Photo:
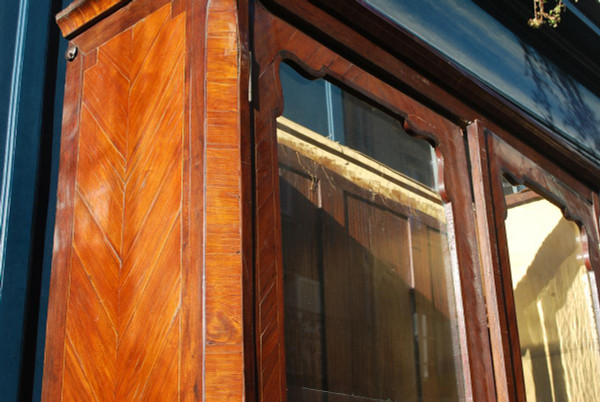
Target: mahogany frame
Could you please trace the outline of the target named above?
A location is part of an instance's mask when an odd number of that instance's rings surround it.
[[[452,208],[448,225],[456,247],[452,252],[454,271],[458,272],[457,297],[463,300],[457,304],[465,393],[466,399],[496,401],[492,371],[492,364],[481,281],[474,214],[471,205],[471,195],[466,152],[462,129],[458,126],[367,72],[270,12],[257,2],[254,11],[254,50],[256,78],[254,98],[255,207],[255,326],[257,369],[256,387],[259,400],[286,400],[284,339],[282,262],[276,131],[276,119],[283,111],[282,93],[278,75],[279,63],[289,59],[313,77],[327,77],[363,95],[404,120],[405,129],[412,135],[424,138],[435,146],[438,160],[441,199]]]
[[[579,226],[586,268],[597,276],[600,272],[600,250],[598,221],[599,215],[598,196],[580,181],[562,171],[558,166],[535,150],[516,140],[508,142],[498,137],[479,120],[468,126],[469,146],[471,156],[476,213],[480,239],[484,284],[486,296],[498,399],[506,401],[525,401],[525,390],[508,250],[505,224],[508,208],[502,188],[502,177],[507,176],[514,182],[526,185],[560,208],[566,218]],[[596,319],[600,317],[595,299]],[[597,281],[595,297],[599,294]]]

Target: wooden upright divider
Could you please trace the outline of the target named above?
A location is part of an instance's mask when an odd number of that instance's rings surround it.
[[[206,98],[205,195],[206,199],[205,216],[205,279],[206,283],[205,294],[205,399],[215,401],[244,400],[243,316],[242,311],[242,228],[241,192],[242,186],[240,104],[248,99],[240,95],[240,50],[236,0],[209,1],[207,22],[206,57]]]
[[[242,263],[248,249],[242,245],[242,220],[243,186],[241,122],[248,102],[241,94],[247,86],[247,75],[239,72],[247,66],[238,19],[238,3],[234,0],[78,0],[56,17],[64,35],[70,39],[65,94],[57,213],[45,356],[43,401],[205,400],[209,401],[244,400],[244,365],[242,299]]]

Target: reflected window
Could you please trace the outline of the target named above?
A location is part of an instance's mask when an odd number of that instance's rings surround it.
[[[458,335],[455,290],[448,240],[446,210],[437,191],[433,149],[427,142],[411,138],[404,132],[401,122],[361,99],[323,80],[309,81],[287,65],[281,65],[281,76],[285,108],[277,123],[284,276],[286,368],[289,401],[462,401],[463,384]]]
[[[426,142],[414,140],[405,133],[400,121],[386,114],[376,107],[323,79],[312,81],[302,76],[289,65],[281,64],[280,75],[285,99],[283,117],[295,122],[312,131],[340,144],[353,149],[433,189],[437,188],[437,174],[435,154],[432,147]],[[367,133],[377,133],[372,135]]]
[[[522,186],[514,191],[505,191],[512,186],[504,179],[505,194],[508,210],[506,225],[510,264],[526,392],[528,401],[600,401],[600,383],[597,379],[600,368],[600,358],[597,323],[594,315],[592,286],[596,286],[593,277],[585,268],[578,225],[565,219],[560,209],[527,188]]]

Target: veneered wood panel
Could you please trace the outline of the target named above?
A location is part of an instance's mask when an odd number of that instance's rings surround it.
[[[85,27],[99,18],[122,6],[132,0],[74,0],[68,7],[56,16],[56,20],[64,36],[69,37]]]
[[[175,15],[169,2],[154,9],[88,53],[83,52],[70,64],[67,84],[59,197],[64,199],[64,211],[57,221],[44,382],[44,400],[150,400],[201,399],[202,345],[196,341],[202,337],[201,304],[201,227],[202,193],[190,193],[197,181],[202,184],[201,131],[192,136],[189,129],[202,128],[192,109],[204,94],[190,84],[201,57],[190,57],[188,52],[198,46],[187,27],[190,21],[198,20],[203,12],[201,5],[179,4],[179,12]],[[131,10],[123,9],[121,15],[114,14],[102,23],[117,22],[122,15],[131,15]],[[192,256],[188,246],[199,246]],[[91,35],[98,29],[97,25],[86,32]]]
[[[61,196],[65,201],[59,214],[48,337],[44,400],[242,400],[244,389],[244,359],[242,301],[243,263],[248,271],[250,241],[242,239],[242,227],[250,228],[250,219],[242,219],[243,183],[249,195],[249,144],[241,140],[241,119],[249,119],[247,100],[239,94],[248,90],[248,56],[240,50],[249,35],[240,31],[237,1],[135,0],[111,14],[110,2],[77,2],[60,17],[80,25],[71,44],[78,47],[78,56],[69,68],[64,127],[66,131],[61,162]],[[246,149],[246,168],[242,168],[242,144]],[[93,5],[110,8],[102,10],[87,9]]]
[[[76,336],[70,333],[79,329],[84,310],[78,313],[75,298],[82,288],[72,285],[66,329],[88,379],[100,379],[95,395],[101,399],[129,400],[142,397],[161,386],[157,368],[169,367],[168,360],[179,360],[179,350],[174,354],[170,347],[173,337],[179,339],[179,309],[181,293],[181,194],[182,190],[183,88],[185,36],[184,14],[172,19],[168,4],[98,48],[98,63],[84,73],[82,128],[80,140],[77,185],[83,207],[79,215],[76,203],[74,245],[77,252],[79,237],[87,247],[79,253],[91,283],[110,320],[110,334],[99,341],[107,356],[106,360],[86,345],[91,331],[84,331]],[[178,363],[174,368],[162,374],[162,380],[178,394]],[[89,120],[100,122],[94,129],[85,125],[87,105],[96,113],[89,113]],[[96,371],[111,374],[109,381],[102,381]],[[89,291],[79,295],[84,300],[93,298]],[[96,233],[97,242],[90,242],[90,233]],[[104,249],[105,258],[99,260],[99,251]],[[100,145],[94,138],[102,138],[107,141]],[[88,157],[89,165],[80,163]],[[79,227],[77,222],[88,219]],[[74,386],[64,382],[64,388]]]
[[[77,58],[67,66],[63,114],[59,178],[58,182],[53,255],[53,261],[48,310],[47,332],[44,362],[44,385],[43,401],[60,400],[63,395],[62,387],[64,369],[69,369],[69,374],[77,378],[83,378],[77,371],[76,358],[73,353],[67,353],[65,346],[66,339],[65,332],[66,314],[70,283],[71,260],[73,254],[72,245],[75,195],[75,179],[77,168],[77,146],[79,139],[79,123],[82,69],[82,58]],[[81,387],[76,387],[74,392],[85,390],[88,384],[84,382]],[[82,391],[86,395],[90,395],[92,391]],[[67,397],[73,394],[66,393]]]
[[[178,15],[185,10],[186,17],[185,94],[183,161],[182,226],[182,256],[184,267],[182,274],[181,345],[180,387],[182,392],[179,398],[183,401],[196,401],[202,399],[204,388],[204,326],[203,322],[204,310],[204,220],[204,190],[205,98],[204,78],[205,74],[205,40],[206,2],[191,0],[175,0],[173,4],[172,15]]]
[[[209,2],[207,12],[206,63],[206,131],[205,154],[206,161],[205,180],[205,228],[206,232],[205,277],[205,388],[204,401],[239,401],[244,399],[244,335],[242,294],[243,260],[245,254],[242,237],[242,166],[241,109],[247,100],[240,94],[244,79],[240,78],[241,58],[237,2],[233,0],[217,0]]]

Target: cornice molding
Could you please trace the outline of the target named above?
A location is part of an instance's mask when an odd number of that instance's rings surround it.
[[[56,21],[64,37],[69,39],[99,20],[130,2],[132,0],[75,0],[65,9],[56,15]]]

